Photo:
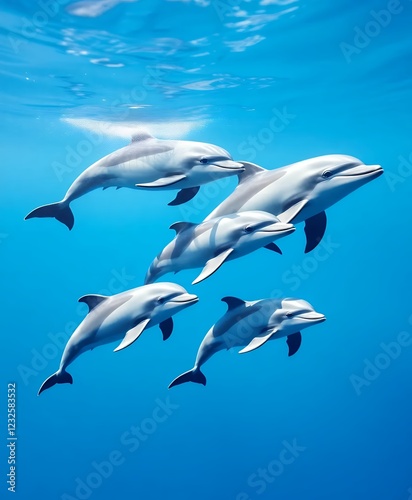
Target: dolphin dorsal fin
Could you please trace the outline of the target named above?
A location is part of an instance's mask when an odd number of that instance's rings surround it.
[[[154,138],[150,133],[143,131],[138,131],[132,135],[131,141],[132,143],[137,142],[143,141],[148,139],[152,139]]]
[[[189,222],[175,222],[168,228],[175,230],[176,234],[176,235],[185,230],[189,228],[197,225],[197,224]]]
[[[83,302],[87,304],[89,308],[89,312],[93,310],[96,306],[108,299],[109,297],[101,295],[95,294],[90,294],[88,295],[83,296],[77,300],[79,301],[77,302]]]
[[[243,161],[239,162],[244,166],[244,170],[238,173],[238,178],[239,184],[240,184],[250,177],[260,172],[266,171],[267,170],[253,163]]]
[[[228,296],[221,299],[221,300],[227,304],[228,308],[228,312],[238,307],[243,306],[245,305],[245,301],[236,297]]]

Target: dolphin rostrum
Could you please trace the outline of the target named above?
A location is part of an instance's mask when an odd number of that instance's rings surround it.
[[[124,349],[137,340],[144,330],[159,324],[164,340],[169,338],[173,329],[173,315],[198,301],[198,296],[187,293],[185,289],[176,284],[167,282],[143,286],[111,296],[93,295],[85,295],[78,300],[87,304],[89,308],[88,314],[71,336],[66,345],[63,353],[58,371],[45,380],[39,390],[38,394],[56,384],[73,383],[72,376],[65,370],[81,354],[96,347],[122,339],[115,352]]]
[[[302,161],[274,170],[267,170],[252,163],[242,162],[246,170],[238,174],[239,183],[235,191],[214,210],[205,220],[231,213],[252,210],[263,210],[278,216],[281,221],[290,222],[294,224],[305,221],[305,232],[307,241],[305,251],[307,253],[314,249],[320,242],[326,229],[326,209],[358,188],[378,177],[384,172],[380,165],[366,165],[354,157],[343,155],[327,155]]]
[[[169,272],[177,272],[184,269],[203,268],[201,273],[191,284],[199,283],[217,271],[224,262],[250,253],[262,247],[266,247],[278,252],[278,248],[273,241],[292,233],[295,229],[291,223],[281,223],[277,217],[269,213],[258,211],[250,211],[236,214],[236,213],[215,218],[199,224],[184,222],[176,222],[170,228],[176,230],[176,236],[153,261],[146,275],[145,283],[152,283],[161,276]]]
[[[194,366],[191,370],[184,373],[171,382],[168,388],[187,382],[193,382],[206,385],[206,378],[201,369],[202,365],[218,351],[238,346],[247,346],[239,353],[245,353],[257,349],[269,340],[275,340],[283,337],[287,337],[289,356],[293,355],[299,350],[301,343],[301,330],[327,320],[324,315],[316,312],[310,304],[304,300],[287,298],[283,299],[265,299],[247,302],[234,297],[226,297],[221,300],[228,304],[228,310],[207,333],[199,348]]]
[[[39,207],[28,214],[24,219],[53,217],[67,226],[71,230],[74,224],[74,217],[70,207],[72,201],[96,189],[114,187],[118,189],[122,187],[135,188],[151,188],[159,190],[171,189],[179,191],[175,199],[168,205],[178,205],[186,202],[195,196],[199,189],[200,185],[229,176],[233,175],[244,169],[243,165],[233,161],[229,153],[220,147],[210,144],[199,142],[176,140],[163,140],[157,139],[146,133],[139,133],[134,135],[130,144],[100,159],[85,170],[71,185],[63,199],[59,202]]]

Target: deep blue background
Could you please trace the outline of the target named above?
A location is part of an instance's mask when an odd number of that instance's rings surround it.
[[[412,3],[404,0],[388,24],[347,62],[339,44],[354,44],[356,26],[363,30],[373,18],[372,10],[387,9],[388,2],[322,1],[263,2],[226,2],[223,15],[217,2],[154,2],[122,3],[96,17],[79,17],[62,8],[34,33],[23,27],[41,8],[33,2],[1,2],[2,67],[0,85],[3,105],[2,127],[1,238],[2,376],[4,407],[6,382],[18,382],[18,498],[53,500],[75,495],[76,477],[85,481],[94,470],[92,463],[105,461],[114,450],[120,450],[125,461],[89,496],[94,499],[252,500],[256,498],[330,500],[357,499],[408,500],[412,483],[411,369],[412,347],[403,347],[400,356],[357,394],[350,377],[363,375],[366,360],[372,361],[403,331],[412,334],[410,242],[412,167],[411,115],[411,37]],[[78,296],[117,287],[138,287],[153,256],[173,237],[167,226],[178,219],[200,221],[236,186],[234,178],[214,193],[203,187],[198,198],[182,209],[165,206],[174,194],[121,190],[97,191],[72,204],[77,222],[72,232],[52,220],[22,220],[33,207],[59,199],[76,176],[93,161],[128,142],[114,129],[59,181],[53,169],[54,162],[65,163],[66,147],[75,147],[86,137],[85,130],[66,123],[61,118],[119,121],[121,111],[123,122],[145,124],[151,132],[220,144],[238,159],[250,159],[269,169],[321,154],[344,153],[384,167],[386,174],[328,210],[327,236],[336,246],[326,261],[304,255],[303,227],[282,242],[283,257],[263,250],[223,266],[213,277],[195,287],[189,286],[196,272],[179,273],[178,282],[200,296],[200,303],[175,317],[175,332],[165,344],[154,328],[129,349],[113,355],[111,346],[85,354],[70,367],[75,385],[58,386],[37,398],[38,386],[58,367],[60,352],[28,375],[35,354],[50,344],[49,336],[79,323],[86,311],[77,305]],[[168,392],[167,385],[178,374],[190,368],[204,334],[226,309],[219,299],[228,294],[251,300],[278,294],[303,298],[328,317],[327,322],[306,331],[299,354],[288,360],[286,345],[280,340],[245,356],[223,351],[204,366],[208,387],[186,384]],[[133,453],[120,436],[150,416],[158,403],[167,399],[178,408]],[[281,455],[285,439],[306,449],[259,495],[249,478]],[[280,133],[267,132],[274,109],[283,110],[294,116]],[[312,270],[294,287],[285,276],[295,265]],[[147,88],[143,80],[148,68],[162,65],[162,77]],[[246,152],[251,136],[264,138],[253,151]],[[1,489],[5,491],[6,455],[3,449]],[[112,282],[116,272],[130,276],[125,283]],[[134,88],[142,88],[141,102],[129,96]],[[113,67],[91,61],[101,58],[123,66]],[[402,156],[410,165],[398,172]],[[213,194],[199,210],[205,192]],[[173,121],[172,129],[158,128]]]

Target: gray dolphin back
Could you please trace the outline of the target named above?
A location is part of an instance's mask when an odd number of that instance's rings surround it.
[[[253,169],[250,171],[247,169],[239,175],[239,184],[233,193],[216,208],[205,220],[241,211],[242,207],[253,197],[269,185],[282,177],[286,174],[286,167],[271,171],[264,170],[259,168],[259,170]]]

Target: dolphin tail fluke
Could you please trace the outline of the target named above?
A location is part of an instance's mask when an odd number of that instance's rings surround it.
[[[25,220],[33,218],[54,218],[68,227],[69,231],[73,228],[74,222],[74,215],[68,203],[62,202],[58,202],[56,203],[50,204],[39,207],[35,209],[26,216]]]
[[[175,380],[173,380],[169,386],[169,388],[188,382],[192,382],[204,385],[206,385],[206,378],[204,374],[198,368],[194,368],[186,372],[177,377]]]
[[[52,387],[57,384],[62,384],[67,383],[72,384],[73,382],[73,378],[68,372],[64,371],[62,372],[57,372],[53,374],[44,381],[40,388],[38,392],[38,396],[39,395],[44,391]]]

